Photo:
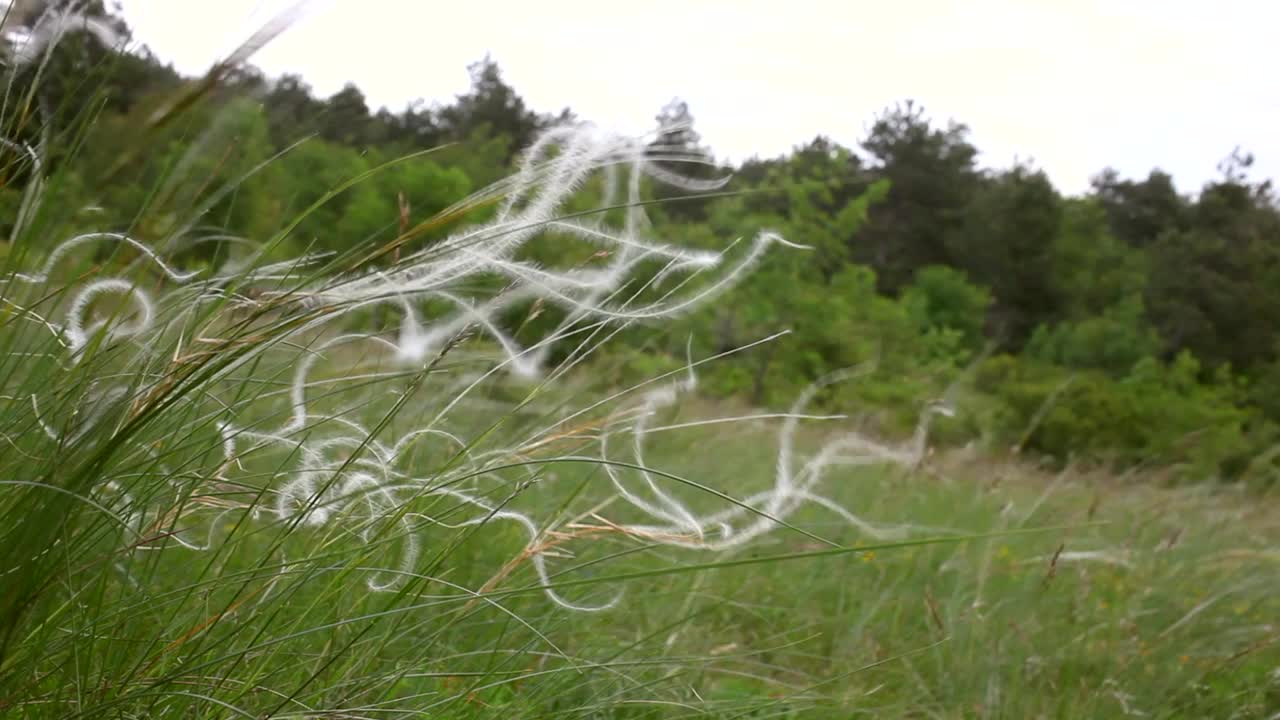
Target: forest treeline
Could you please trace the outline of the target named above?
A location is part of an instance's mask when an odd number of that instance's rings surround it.
[[[938,122],[911,101],[884,109],[855,148],[818,136],[781,157],[747,160],[734,168],[715,161],[687,105],[675,100],[657,114],[654,161],[705,178],[732,175],[724,189],[699,196],[652,184],[647,193],[655,232],[712,249],[768,226],[810,250],[773,252],[745,282],[708,308],[658,332],[638,326],[622,334],[631,347],[645,349],[595,360],[624,376],[670,369],[685,361],[687,342],[698,357],[732,349],[786,329],[789,335],[705,367],[703,389],[758,404],[783,405],[809,382],[835,370],[860,365],[874,368],[858,380],[830,388],[827,401],[887,433],[909,432],[924,403],[945,395],[960,412],[937,428],[939,441],[1049,459],[1165,469],[1172,478],[1273,484],[1280,423],[1280,213],[1270,181],[1250,177],[1251,156],[1237,149],[1221,163],[1220,176],[1193,195],[1179,194],[1170,176],[1158,170],[1135,179],[1101,168],[1085,195],[1065,196],[1032,164],[983,169],[964,124]],[[235,238],[278,239],[278,252],[338,251],[384,243],[510,172],[519,152],[547,127],[577,120],[570,109],[544,114],[529,107],[489,58],[471,66],[472,88],[449,103],[374,110],[353,84],[324,99],[295,75],[269,79],[251,68],[221,68],[203,80],[183,78],[145,51],[119,54],[86,33],[62,42],[46,63],[23,71],[40,75],[42,113],[8,112],[0,174],[0,254],[10,255],[25,187],[41,181],[46,200],[28,224],[22,253],[83,231],[123,231],[177,254],[177,263],[210,263],[235,250]],[[38,102],[17,83],[8,93],[10,104]],[[606,189],[586,187],[581,209],[597,205]],[[555,243],[545,243],[538,261],[562,262]],[[442,224],[414,237],[417,247],[449,229]],[[164,112],[176,102],[193,106],[170,123]],[[37,168],[20,148],[23,142],[43,153]],[[691,156],[706,156],[707,166],[686,163]]]

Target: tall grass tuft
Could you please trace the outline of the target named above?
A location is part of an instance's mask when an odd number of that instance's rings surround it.
[[[806,503],[834,513],[870,537],[901,540],[911,528],[875,526],[821,491],[823,477],[835,465],[919,462],[924,443],[894,449],[853,434],[803,453],[796,433],[807,412],[816,387],[782,414],[736,416],[660,424],[661,414],[696,389],[698,365],[716,358],[689,358],[684,369],[605,396],[580,377],[585,364],[625,327],[656,324],[717,300],[772,251],[800,252],[803,247],[768,230],[711,252],[655,235],[643,212],[642,183],[660,182],[698,193],[720,186],[656,166],[647,142],[578,124],[550,129],[525,151],[515,174],[385,244],[283,258],[294,224],[270,238],[236,239],[240,252],[217,267],[184,267],[175,258],[200,238],[180,232],[153,246],[121,230],[80,233],[39,248],[44,148],[4,140],[32,172],[0,283],[0,651],[0,713],[58,717],[313,717],[478,716],[505,712],[474,700],[479,688],[504,688],[547,674],[530,694],[529,707],[618,708],[663,678],[604,646],[590,659],[571,655],[550,637],[579,613],[628,612],[627,586],[665,573],[707,570],[737,561],[692,553],[733,551],[781,528],[843,553],[848,549],[790,525],[787,518]],[[727,477],[688,479],[650,464],[651,438],[712,423],[778,422],[772,484],[753,488]],[[74,17],[39,15],[13,65],[22,67],[49,53]],[[661,554],[670,561],[655,571],[616,572],[613,561],[640,552]],[[488,217],[429,245],[417,241],[425,229],[482,212]],[[532,245],[557,242],[576,263],[553,267],[528,260]],[[575,193],[592,182],[605,189],[604,206],[586,213],[566,210]]]

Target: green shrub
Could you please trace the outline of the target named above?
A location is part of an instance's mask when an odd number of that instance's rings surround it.
[[[1000,444],[1042,454],[1061,462],[1074,458],[1125,466],[1177,465],[1181,479],[1193,480],[1238,478],[1249,466],[1248,458],[1265,450],[1274,432],[1256,413],[1237,404],[1238,383],[1225,373],[1210,382],[1199,382],[1200,365],[1186,352],[1166,366],[1151,358],[1140,360],[1129,374],[1118,380],[1095,370],[1072,371],[1041,362],[1006,355],[986,360],[975,377],[975,387],[991,404],[984,415],[986,431]]]
[[[1117,377],[1126,374],[1138,361],[1156,356],[1161,346],[1159,335],[1145,322],[1142,300],[1138,295],[1132,295],[1108,308],[1100,315],[1077,321],[1037,327],[1024,352],[1033,358],[1074,368],[1098,369]]]
[[[903,300],[917,314],[928,329],[941,332],[948,331],[958,335],[960,346],[972,352],[979,350],[985,341],[983,336],[985,315],[991,303],[991,295],[987,289],[972,284],[961,271],[945,266],[928,266],[917,271],[913,282],[904,293]]]

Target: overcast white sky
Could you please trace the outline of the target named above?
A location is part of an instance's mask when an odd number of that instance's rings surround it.
[[[1063,191],[1081,192],[1091,176],[1108,164],[1133,177],[1158,166],[1173,174],[1181,190],[1192,193],[1217,173],[1215,167],[1237,144],[1257,155],[1256,176],[1280,177],[1280,42],[1280,1],[1264,0],[651,0],[642,3],[604,0],[453,0],[320,0],[310,15],[254,58],[267,74],[301,73],[323,97],[354,81],[374,105],[399,109],[415,98],[447,100],[468,87],[466,65],[490,53],[527,103],[540,112],[572,107],[580,117],[626,132],[646,131],[658,109],[675,95],[689,102],[698,131],[719,157],[775,156],[822,133],[852,147],[861,139],[878,109],[914,97],[935,119],[966,122],[985,166],[1004,166],[1021,157],[1045,169]],[[201,72],[292,0],[121,0],[136,39],[189,75]]]

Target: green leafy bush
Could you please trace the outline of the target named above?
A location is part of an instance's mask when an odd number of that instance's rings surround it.
[[[1036,329],[1024,351],[1029,357],[1073,368],[1098,369],[1117,377],[1127,373],[1139,361],[1154,357],[1162,347],[1159,335],[1145,322],[1142,299],[1136,295],[1130,295],[1115,305],[1107,308],[1099,315],[1055,325],[1042,325]]]
[[[976,373],[975,386],[985,399],[985,430],[991,439],[1002,446],[1038,453],[1062,462],[1075,458],[1123,467],[1173,465],[1178,469],[1177,476],[1185,480],[1232,479],[1244,473],[1252,456],[1264,452],[1274,436],[1273,427],[1262,421],[1257,412],[1240,406],[1238,382],[1222,371],[1213,382],[1199,382],[1200,365],[1186,352],[1169,365],[1150,358],[1141,359],[1125,377],[1116,379],[1096,370],[1073,371],[1034,360],[1005,355],[987,360]]]
[[[948,331],[958,334],[959,346],[975,353],[984,344],[984,323],[987,311],[991,303],[991,295],[987,289],[972,284],[962,272],[946,266],[928,266],[917,271],[913,282],[904,293],[904,301],[922,315],[922,321],[929,330]]]

